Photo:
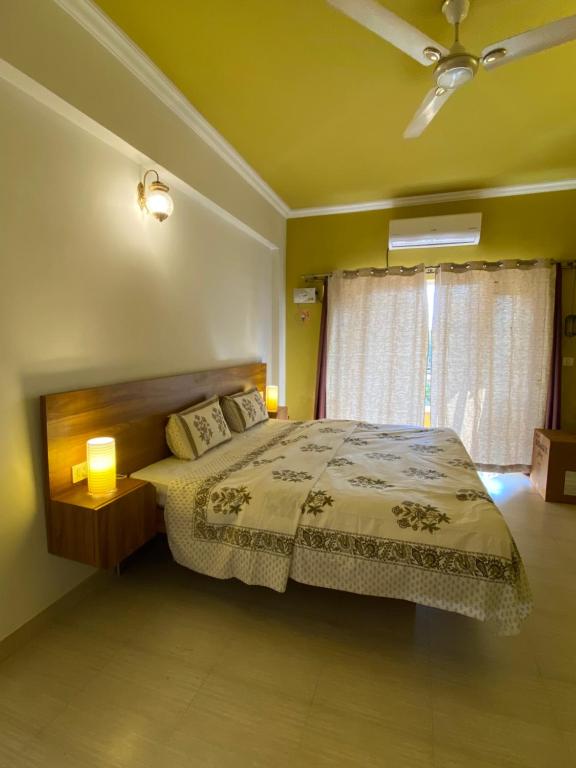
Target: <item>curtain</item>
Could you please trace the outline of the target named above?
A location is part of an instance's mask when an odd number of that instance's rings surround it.
[[[551,366],[545,425],[546,429],[561,429],[561,392],[562,370],[562,347],[563,325],[562,298],[562,265],[558,263],[555,267],[555,290]]]
[[[488,469],[526,469],[531,463],[533,429],[544,425],[550,368],[554,296],[554,271],[544,262],[520,267],[516,261],[500,263],[500,268],[474,263],[463,269],[442,265],[436,279],[432,340],[431,418],[433,426],[452,428],[458,433],[474,461]]]
[[[330,303],[328,308],[326,405],[327,417],[339,419],[358,419],[378,423],[423,424],[428,338],[428,316],[424,266],[411,269],[369,270],[356,273],[337,273],[330,280]]]
[[[325,277],[323,289],[321,317],[317,364],[316,391],[315,395],[314,416],[315,419],[321,419],[326,417],[326,377],[327,355],[327,332],[328,294],[328,279]]]

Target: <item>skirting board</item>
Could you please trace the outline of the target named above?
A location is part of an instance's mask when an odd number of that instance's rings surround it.
[[[0,641],[0,662],[18,650],[36,636],[46,627],[63,613],[71,609],[83,599],[112,581],[115,577],[112,571],[97,571],[16,630]]]

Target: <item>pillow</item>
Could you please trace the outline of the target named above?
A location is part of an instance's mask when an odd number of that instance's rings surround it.
[[[166,440],[171,451],[177,458],[192,460],[197,458],[216,446],[231,439],[231,434],[218,401],[218,396],[198,404],[177,414],[170,415],[166,429]]]
[[[221,398],[221,403],[223,412],[229,427],[236,432],[243,432],[259,423],[268,420],[268,415],[266,406],[256,387],[249,390]]]

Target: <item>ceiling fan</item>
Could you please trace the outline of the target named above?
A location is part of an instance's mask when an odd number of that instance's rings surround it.
[[[404,133],[404,138],[415,138],[421,135],[453,93],[459,88],[473,79],[480,65],[489,70],[515,60],[564,43],[576,39],[576,15],[560,19],[540,27],[487,46],[478,57],[466,50],[459,40],[460,25],[468,15],[471,0],[443,0],[442,11],[447,20],[454,28],[454,42],[449,50],[439,44],[415,27],[384,7],[376,0],[326,0],[329,4],[375,33],[425,66],[435,65],[434,70],[435,84],[426,96]]]

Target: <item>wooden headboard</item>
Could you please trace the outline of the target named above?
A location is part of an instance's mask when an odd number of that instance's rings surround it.
[[[71,466],[86,461],[86,439],[100,435],[109,435],[116,439],[118,473],[128,474],[170,455],[165,439],[165,428],[167,416],[216,394],[220,396],[237,392],[252,386],[264,391],[266,383],[266,365],[261,362],[159,378],[136,381],[41,396],[41,408],[45,448],[46,480],[47,500],[72,488]]]

